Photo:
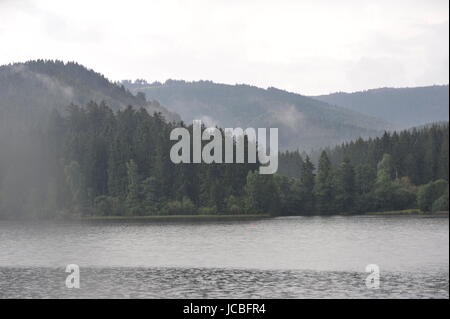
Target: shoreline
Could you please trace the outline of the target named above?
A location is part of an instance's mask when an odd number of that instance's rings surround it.
[[[406,210],[391,211],[379,212],[368,212],[363,214],[363,215],[376,216],[391,216],[395,215],[414,216],[442,216],[449,215],[449,211],[424,212],[418,209],[408,209]]]
[[[282,215],[278,216],[273,216],[269,214],[229,215],[174,215],[164,216],[160,215],[138,216],[93,216],[74,218],[71,220],[90,221],[143,221],[168,222],[172,221],[177,222],[182,222],[223,221],[237,221],[254,220],[271,219],[279,217],[323,217],[342,216],[346,217],[355,216],[448,216],[450,211],[428,212],[423,212],[418,209],[409,209],[407,210],[390,211],[380,212],[370,212],[358,214],[351,214],[343,213],[331,215],[304,215],[286,216]]]
[[[343,217],[362,216],[405,216],[442,217],[449,216],[449,211],[429,212],[423,212],[418,209],[408,209],[406,210],[360,213],[354,214],[344,213],[329,215],[285,215],[275,216],[268,214],[258,214],[218,215],[156,215],[134,216],[62,216],[54,218],[47,218],[41,219],[37,218],[23,219],[12,219],[8,218],[4,219],[0,219],[0,221],[58,221],[62,222],[67,221],[90,222],[100,222],[104,221],[121,222],[207,222],[230,221],[254,221],[266,219],[272,219],[280,217],[327,217],[339,216]]]
[[[222,221],[245,221],[258,220],[272,218],[273,216],[266,214],[250,214],[248,215],[171,215],[165,216],[159,215],[137,216],[92,216],[76,218],[72,218],[71,220],[86,221],[137,221],[160,222],[199,222]]]

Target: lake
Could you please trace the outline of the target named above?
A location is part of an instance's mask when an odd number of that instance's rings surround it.
[[[0,298],[245,298],[449,298],[449,215],[439,216],[346,216],[324,217],[284,217],[251,221],[197,222],[100,221],[78,222],[30,222],[0,221]],[[77,264],[80,268],[80,289],[68,289],[65,285],[67,264]],[[365,271],[367,264],[377,264],[380,270],[380,289],[367,289],[365,280],[368,275]]]

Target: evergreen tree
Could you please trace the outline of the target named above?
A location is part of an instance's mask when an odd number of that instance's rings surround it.
[[[393,174],[392,159],[391,155],[387,154],[384,154],[382,159],[379,163],[377,167],[377,174],[376,183],[380,185],[389,183],[392,179]]]
[[[265,214],[278,215],[280,207],[280,197],[278,189],[275,183],[272,175],[260,175],[256,172],[248,172],[247,183],[245,187],[246,193],[248,197],[248,209],[250,213],[257,214]]]
[[[341,164],[339,171],[338,178],[338,193],[337,197],[338,205],[339,209],[344,212],[354,212],[355,208],[356,189],[355,188],[355,172],[353,167],[350,162],[350,160],[346,158]]]
[[[429,183],[420,187],[418,194],[418,204],[420,209],[425,212],[429,212],[433,210],[433,205],[435,204],[435,210],[441,209],[443,205],[446,197],[448,199],[448,182],[444,180],[437,180],[437,181]],[[439,203],[436,204],[434,203],[439,200]]]
[[[81,171],[80,165],[76,161],[72,161],[66,166],[64,170],[66,178],[66,182],[69,187],[71,194],[71,199],[74,206],[77,212],[80,212],[81,208],[85,206],[86,202],[86,186],[84,177]]]
[[[302,173],[300,180],[301,204],[302,202],[301,212],[307,215],[313,214],[315,209],[315,199],[314,195],[315,181],[314,166],[308,157],[307,156],[303,164]]]
[[[320,158],[318,167],[317,180],[315,186],[316,207],[319,213],[324,214],[331,214],[334,210],[334,189],[333,180],[334,178],[331,163],[326,152],[323,151]]]
[[[135,215],[140,214],[141,210],[140,205],[140,181],[138,172],[138,168],[136,164],[132,159],[126,163],[128,180],[127,189],[126,202],[127,206],[130,210],[131,214]]]

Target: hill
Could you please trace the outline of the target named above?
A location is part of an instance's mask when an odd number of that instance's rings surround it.
[[[279,128],[280,149],[301,149],[305,150],[337,144],[360,137],[367,137],[376,136],[389,127],[387,122],[352,111],[347,110],[304,96],[273,88],[264,89],[246,85],[229,85],[214,83],[210,81],[189,82],[169,80],[164,83],[157,82],[150,84],[143,80],[136,81],[122,81],[122,84],[134,93],[143,92],[148,97],[159,101],[181,116],[183,120],[189,123],[195,119],[201,119],[208,125],[217,125],[223,127],[275,127]]]
[[[123,109],[129,105],[146,108],[149,113],[161,112],[168,121],[179,120],[178,116],[168,111],[157,102],[149,102],[141,95],[135,96],[123,87],[110,81],[102,75],[73,62],[66,63],[59,61],[40,60],[23,63],[18,63],[0,66],[0,126],[11,126],[11,122],[17,127],[23,125],[27,126],[34,123],[40,119],[43,112],[54,109],[63,110],[70,104],[85,105],[91,101],[99,103],[103,101],[114,110]]]
[[[314,98],[321,101],[346,108],[383,119],[392,123],[399,128],[408,128],[438,121],[448,121],[449,117],[449,85],[443,85],[441,86],[415,87],[413,88],[383,88],[351,93],[344,93],[340,92],[327,95],[315,96]]]

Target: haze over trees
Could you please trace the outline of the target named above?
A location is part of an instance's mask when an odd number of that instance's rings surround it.
[[[280,172],[274,175],[258,175],[259,164],[173,164],[169,157],[172,143],[169,138],[172,128],[182,125],[192,130],[190,125],[168,121],[161,113],[152,112],[161,108],[160,103],[152,102],[157,109],[151,108],[142,94],[135,96],[119,85],[110,82],[103,77],[74,63],[65,64],[58,62],[39,61],[0,67],[0,203],[0,218],[43,218],[90,216],[118,216],[220,214],[323,215],[420,208],[425,211],[448,210],[448,123],[397,132],[386,133],[374,138],[359,138],[336,147],[310,153],[291,151],[280,154]],[[327,107],[314,104],[302,104],[301,108],[314,120],[310,123],[328,122]],[[329,111],[335,124],[329,132],[344,132],[352,127],[348,119],[339,127],[340,120],[345,113]],[[275,90],[263,90],[244,86],[238,90],[281,96],[297,101],[304,98]],[[102,102],[79,102],[89,100],[92,96],[109,98]],[[294,144],[302,136],[290,136]]]
[[[62,111],[70,104],[85,105],[91,101],[99,103],[103,101],[109,105],[113,110],[123,109],[129,105],[146,108],[150,113],[159,112],[169,121],[180,121],[179,117],[156,102],[147,101],[143,95],[134,95],[121,86],[111,82],[102,75],[74,62],[67,62],[48,60],[39,60],[23,63],[17,63],[0,66],[0,128],[12,129],[10,124],[14,123],[15,130],[34,124],[48,116],[46,112],[56,109]]]
[[[92,102],[85,107],[69,106],[65,116],[54,110],[45,125],[32,130],[24,149],[10,144],[2,145],[0,172],[0,212],[4,218],[73,216],[132,216],[155,215],[231,214],[312,215],[328,215],[338,213],[358,213],[370,211],[396,210],[420,207],[426,210],[448,210],[448,124],[409,132],[386,134],[380,139],[350,143],[320,154],[317,170],[308,157],[298,156],[299,177],[293,178],[280,175],[258,175],[258,164],[173,164],[169,157],[171,144],[168,137],[175,124],[167,123],[159,114],[149,115],[145,109],[128,108],[114,112],[104,103],[98,105]],[[398,153],[403,140],[411,141],[415,150],[426,150],[413,161],[407,154]],[[364,160],[368,153],[372,160]]]
[[[233,127],[267,127],[279,127],[280,148],[286,150],[294,150],[299,149],[309,151],[310,149],[334,145],[360,137],[371,137],[379,135],[390,126],[385,121],[343,108],[336,107],[308,97],[273,88],[263,89],[247,85],[229,85],[214,83],[210,81],[189,82],[169,80],[164,83],[148,83],[144,80],[132,81],[122,81],[123,85],[135,93],[142,92],[150,99],[156,99],[180,115],[183,120],[189,123],[196,119],[202,119],[208,126]]]

